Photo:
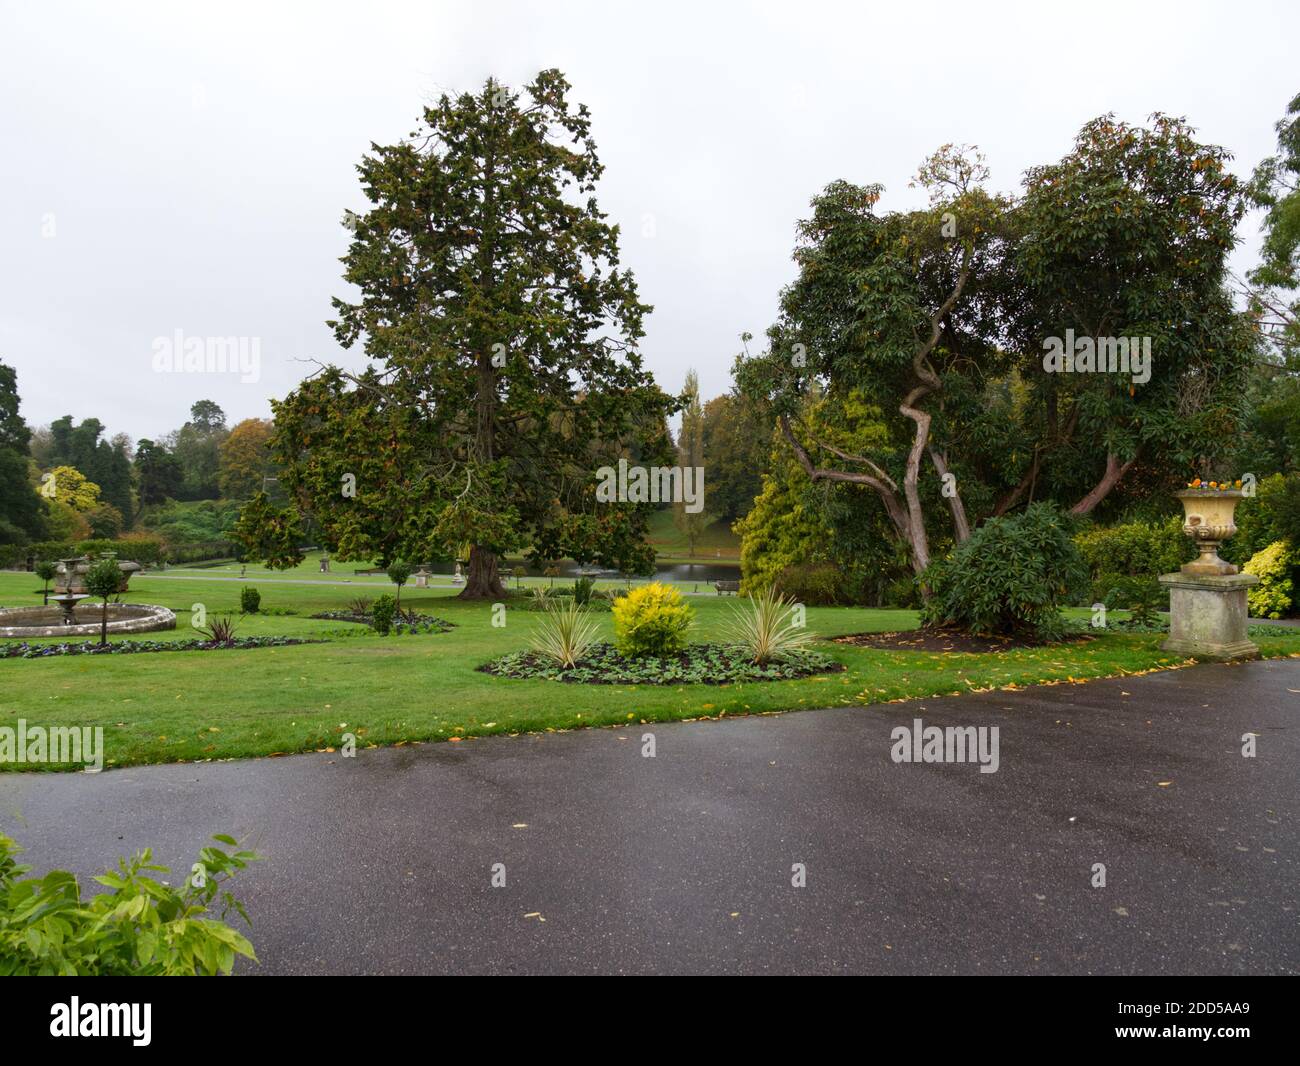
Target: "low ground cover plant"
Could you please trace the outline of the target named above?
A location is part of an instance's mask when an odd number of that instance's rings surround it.
[[[790,651],[781,659],[759,666],[745,649],[734,644],[690,644],[679,652],[663,656],[627,656],[609,642],[600,642],[590,646],[571,666],[563,666],[552,656],[526,651],[509,654],[479,668],[484,672],[503,677],[591,684],[643,684],[654,685],[699,684],[722,685],[740,682],[787,680],[840,670],[842,666],[828,655],[809,650]]]
[[[32,643],[24,641],[0,642],[0,659],[18,658],[29,659],[57,657],[75,655],[123,655],[156,652],[234,650],[282,647],[297,645],[327,643],[321,639],[280,636],[262,636],[258,637],[237,637],[223,641],[193,639],[174,641],[135,640],[126,639],[105,644],[94,642]]]

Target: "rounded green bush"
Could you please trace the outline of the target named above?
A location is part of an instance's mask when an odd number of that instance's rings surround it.
[[[1294,591],[1292,573],[1294,562],[1289,542],[1285,540],[1277,540],[1252,556],[1242,569],[1246,573],[1256,575],[1261,579],[1260,584],[1246,589],[1250,616],[1279,619],[1286,615],[1292,607]]]
[[[1085,590],[1089,572],[1072,538],[1069,520],[1051,505],[1038,502],[1016,516],[993,518],[977,529],[945,559],[932,564],[923,577],[932,593],[922,608],[922,621],[929,626],[951,626],[976,635],[1006,635],[1041,640],[1057,639],[1064,631],[1059,607],[1072,602]]]
[[[632,590],[617,599],[612,608],[617,649],[626,656],[663,656],[680,652],[686,645],[685,635],[693,623],[694,610],[687,605],[676,587],[656,582]]]

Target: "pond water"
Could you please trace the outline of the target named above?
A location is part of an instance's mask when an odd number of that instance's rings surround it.
[[[691,562],[660,565],[652,579],[680,584],[692,582],[711,582],[721,580],[738,580],[740,576],[739,563],[719,560],[708,562]],[[603,569],[593,565],[583,567],[569,559],[557,565],[563,579],[574,579],[581,572],[598,580],[620,580],[619,571]],[[524,567],[527,575],[532,577],[543,576],[543,568],[537,568],[520,559],[502,560],[501,573],[509,575],[517,565]],[[430,568],[432,573],[450,575],[454,570],[454,562],[434,563]],[[635,578],[638,583],[647,579]]]

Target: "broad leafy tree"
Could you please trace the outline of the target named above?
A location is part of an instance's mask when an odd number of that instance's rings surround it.
[[[219,499],[220,448],[229,434],[222,409],[212,401],[200,400],[191,407],[190,418],[181,428],[168,435],[163,443],[175,458],[182,471],[181,498],[189,500]]]
[[[773,402],[782,432],[810,479],[866,485],[877,494],[918,576],[929,566],[933,537],[962,543],[979,521],[1046,499],[1079,515],[1173,488],[1195,466],[1227,455],[1243,422],[1246,375],[1258,345],[1249,320],[1234,310],[1226,263],[1246,199],[1222,149],[1200,144],[1183,121],[1156,114],[1147,127],[1128,126],[1107,115],[1086,125],[1065,159],[1029,171],[1020,199],[989,196],[979,187],[984,173],[977,156],[948,146],[924,165],[918,180],[932,191],[929,210],[879,214],[879,187],[833,183],[815,200],[795,253],[800,275],[785,292],[767,353],[738,365],[737,379],[747,394]],[[800,399],[816,387],[834,404],[857,389],[881,405],[889,435],[887,445],[856,452],[800,423]],[[1124,372],[1061,371],[1043,361],[1054,340],[1137,338],[1151,359],[1144,369],[1131,361]]]
[[[1073,151],[1056,164],[1031,169],[1016,213],[1015,269],[1021,303],[1010,303],[1011,343],[1023,355],[1017,367],[1029,387],[1020,427],[1022,444],[1007,455],[1005,469],[1021,471],[996,504],[995,514],[1025,503],[1032,490],[1081,514],[1091,513],[1127,478],[1133,492],[1167,491],[1203,458],[1224,455],[1243,418],[1246,375],[1256,351],[1248,321],[1234,310],[1226,263],[1246,204],[1243,187],[1229,170],[1227,151],[1200,143],[1182,120],[1156,114],[1147,127],[1129,125],[1106,115],[1089,123],[1080,131]],[[1149,381],[1137,382],[1132,374],[1045,372],[1044,340],[1068,335],[1093,338],[1150,338]]]
[[[769,352],[738,367],[740,383],[749,395],[771,401],[783,434],[805,472],[812,480],[865,485],[877,494],[918,575],[931,563],[930,532],[926,525],[923,473],[933,481],[950,473],[946,435],[933,427],[954,376],[997,373],[1004,359],[997,346],[998,295],[1004,281],[1006,203],[986,194],[980,185],[986,173],[977,155],[947,146],[925,163],[918,178],[932,194],[929,209],[877,214],[882,187],[835,182],[813,201],[813,216],[800,223],[795,258],[800,274],[782,295],[780,320],[769,332]],[[804,399],[813,391],[824,392],[832,407],[855,395],[873,397],[882,405],[890,443],[867,454],[853,451],[799,423]],[[954,491],[945,497],[957,540],[970,534],[959,482],[947,479]]]
[[[607,222],[593,195],[601,171],[587,108],[569,104],[567,81],[550,69],[518,92],[490,80],[478,93],[444,97],[424,111],[422,125],[397,145],[374,145],[358,167],[369,209],[345,219],[354,236],[343,262],[356,299],[336,299],[333,329],[343,347],[363,346],[372,366],[360,375],[329,369],[275,407],[277,453],[293,516],[255,499],[253,511],[278,514],[281,529],[313,521],[340,558],[419,558],[469,545],[466,599],[504,595],[497,562],[503,553],[529,547],[542,557],[593,551],[606,565],[645,567],[652,560],[638,547],[645,517],[639,510],[596,504],[592,441],[625,447],[674,405],[645,372],[636,346],[648,307],[639,300],[633,276],[619,265],[618,228]],[[257,551],[257,524],[251,516],[240,528]],[[341,481],[355,474],[355,494],[341,494]],[[617,450],[595,464],[617,462]]]

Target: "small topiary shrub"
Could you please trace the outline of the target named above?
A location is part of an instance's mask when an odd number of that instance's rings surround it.
[[[1260,584],[1247,589],[1249,612],[1253,617],[1281,618],[1291,610],[1294,590],[1292,572],[1295,563],[1288,540],[1278,540],[1252,556],[1242,569],[1246,573],[1260,577]]]
[[[240,602],[242,613],[251,614],[257,614],[260,608],[260,592],[254,587],[243,587],[241,591]]]
[[[576,602],[581,606],[585,606],[591,599],[595,586],[595,582],[591,578],[583,577],[575,580],[574,589],[573,594]]]
[[[686,645],[685,635],[693,623],[694,612],[684,601],[677,587],[656,582],[632,590],[615,601],[612,610],[617,649],[628,657],[671,655],[680,652]]]
[[[49,584],[57,575],[57,568],[55,563],[43,560],[36,563],[34,569],[35,575],[42,580],[44,586],[43,590],[44,604],[48,605]]]
[[[386,569],[386,573],[389,578],[397,587],[396,602],[397,607],[400,611],[400,596],[402,587],[409,579],[413,571],[411,564],[401,558],[391,561]]]
[[[91,595],[102,599],[101,626],[101,645],[107,644],[106,630],[108,597],[117,595],[121,588],[122,574],[115,559],[105,558],[93,562],[89,567],[84,580],[86,591]]]
[[[393,595],[385,594],[378,597],[374,602],[371,609],[371,626],[379,635],[388,635],[392,628],[396,612],[396,603]]]
[[[1069,520],[1051,505],[1038,502],[1019,515],[989,519],[945,559],[932,564],[923,577],[932,593],[920,611],[925,626],[951,626],[977,636],[1011,636],[1035,640],[1058,639],[1065,631],[1059,608],[1084,592],[1089,572],[1071,536]]]

